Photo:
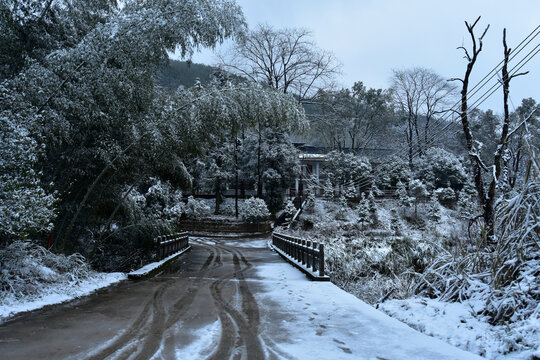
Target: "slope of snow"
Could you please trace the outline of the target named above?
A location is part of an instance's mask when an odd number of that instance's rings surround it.
[[[261,324],[264,342],[275,354],[286,353],[298,358],[351,359],[482,359],[478,356],[456,348],[442,341],[417,332],[403,323],[388,316],[331,283],[310,282],[306,280],[304,275],[290,265],[281,262],[258,266],[258,275],[265,279],[265,292],[254,295],[265,310],[283,315],[279,331],[275,330],[276,324]]]
[[[38,309],[50,305],[63,303],[89,294],[97,290],[111,285],[127,278],[125,273],[95,273],[88,278],[67,286],[63,284],[56,287],[47,288],[47,292],[30,300],[23,298],[22,299],[10,298],[5,299],[0,305],[0,323],[17,314]]]
[[[460,348],[479,354],[488,359],[533,359],[532,355],[540,356],[540,318],[530,318],[521,324],[512,324],[512,326],[493,326],[477,315],[476,304],[472,301],[466,301],[462,303],[451,303],[439,301],[434,299],[417,298],[402,300],[391,300],[380,305],[381,309],[393,317],[406,323],[424,333],[441,339]],[[519,351],[515,344],[537,344],[537,350]]]

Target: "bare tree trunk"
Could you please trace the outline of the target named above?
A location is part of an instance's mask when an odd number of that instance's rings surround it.
[[[474,34],[474,28],[480,19],[480,16],[471,26],[468,22],[464,22],[471,37],[473,47],[472,50],[472,57],[464,47],[459,47],[465,51],[465,57],[468,61],[464,79],[451,79],[462,81],[461,100],[461,106],[460,117],[466,141],[467,148],[474,178],[475,190],[476,188],[479,203],[483,209],[483,218],[485,226],[491,223],[493,215],[487,203],[482,174],[482,164],[477,151],[474,146],[473,138],[468,117],[468,105],[467,101],[469,80],[472,71],[478,56],[482,49],[482,40],[488,30],[489,26],[485,28],[483,35],[478,39]]]
[[[413,167],[413,129],[411,121],[411,119],[409,116],[408,123],[408,127],[406,131],[406,135],[408,146],[409,169],[412,171]]]
[[[514,77],[526,74],[524,73],[515,74],[510,76],[508,72],[508,64],[511,51],[506,42],[506,28],[503,32],[504,60],[502,71],[503,98],[504,104],[504,120],[500,140],[494,158],[494,168],[493,175],[488,192],[484,211],[485,211],[484,219],[488,221],[486,224],[486,232],[489,239],[494,240],[494,207],[497,187],[502,170],[502,161],[504,152],[507,144],[510,120],[509,108],[508,106],[509,90],[510,80]]]
[[[238,167],[237,145],[237,139],[235,134],[233,141],[234,139],[234,157],[235,177],[235,217],[239,218],[238,217],[239,215],[238,200],[239,177],[238,173],[239,171]]]
[[[221,196],[221,177],[217,177],[216,179],[215,198],[215,210],[214,214],[218,215],[220,210]]]
[[[259,124],[258,135],[258,139],[257,160],[257,196],[258,198],[262,198],[263,185],[262,182],[261,161],[261,153],[262,139],[262,135],[260,126]]]

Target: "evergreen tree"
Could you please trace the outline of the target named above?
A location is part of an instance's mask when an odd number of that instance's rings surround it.
[[[325,181],[323,190],[324,196],[327,199],[333,199],[335,195],[334,190],[334,188],[330,179],[328,177]]]
[[[397,184],[396,194],[398,197],[398,202],[400,207],[401,207],[405,210],[411,207],[412,203],[411,199],[408,194],[405,185],[400,180]]]
[[[364,193],[361,193],[360,201],[358,207],[358,215],[359,221],[361,224],[362,229],[364,229],[365,223],[369,223],[370,217],[370,208],[368,200],[366,198]]]
[[[374,192],[370,190],[367,200],[368,200],[368,208],[370,216],[370,222],[373,224],[378,224],[377,207],[375,200]]]
[[[441,213],[440,204],[437,197],[436,193],[432,193],[432,194],[429,201],[428,208],[428,218],[436,224],[440,222],[441,218]]]

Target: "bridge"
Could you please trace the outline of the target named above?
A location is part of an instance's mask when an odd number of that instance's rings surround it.
[[[24,315],[0,327],[0,354],[7,359],[263,359],[481,359],[476,356],[424,335],[385,315],[329,282],[310,281],[303,273],[286,262],[267,246],[270,239],[220,239],[207,237],[189,239],[191,249],[176,260],[166,271],[150,279],[124,282],[77,301]],[[311,246],[311,265],[318,256]]]

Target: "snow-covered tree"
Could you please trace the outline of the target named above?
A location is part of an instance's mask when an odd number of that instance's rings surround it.
[[[319,114],[311,118],[312,128],[312,134],[316,139],[320,139],[328,146],[334,149],[350,149],[357,154],[367,147],[372,147],[382,141],[387,141],[386,137],[391,130],[392,112],[391,97],[388,91],[381,89],[366,89],[362,82],[356,82],[351,89],[344,89],[337,91],[325,90],[319,91],[317,105],[314,105]]]
[[[335,215],[336,220],[340,220],[344,221],[347,220],[348,214],[350,209],[346,198],[342,195],[339,199],[338,202],[338,207],[336,212]]]
[[[291,218],[296,214],[297,210],[292,201],[290,200],[288,200],[285,206],[284,211],[286,215],[290,218]]]
[[[368,158],[359,157],[351,153],[347,153],[340,151],[332,151],[327,154],[324,165],[324,169],[326,172],[328,179],[330,180],[334,187],[341,187],[346,186],[353,182],[356,184],[360,184],[360,192],[364,188],[369,188],[371,184],[371,172],[372,168]]]
[[[184,169],[178,157],[179,150],[168,152],[179,142],[178,138],[188,139],[191,132],[172,127],[170,122],[161,122],[168,107],[153,107],[157,101],[163,104],[154,83],[156,73],[168,56],[166,51],[178,49],[182,56],[188,57],[201,46],[211,47],[244,29],[244,19],[235,1],[221,0],[208,4],[196,1],[189,2],[169,0],[124,2],[122,7],[115,7],[115,2],[100,0],[90,3],[82,0],[45,2],[8,0],[0,2],[0,41],[3,88],[0,112],[7,122],[17,123],[24,117],[26,132],[13,132],[5,137],[18,136],[17,142],[28,136],[40,146],[45,143],[44,151],[39,154],[39,169],[34,169],[34,177],[40,179],[31,186],[38,192],[51,184],[58,197],[58,217],[64,225],[55,227],[54,236],[61,248],[77,239],[85,227],[97,225],[117,212],[125,186],[135,186],[143,179],[166,168]],[[10,93],[15,101],[3,100]],[[182,119],[179,125],[191,123]],[[45,203],[51,203],[44,193]],[[8,132],[2,128],[2,137]]]
[[[252,223],[260,222],[267,220],[270,215],[269,211],[264,200],[256,198],[251,197],[242,203],[240,210],[241,218],[245,221]]]
[[[405,184],[409,183],[412,178],[412,175],[409,167],[406,161],[398,157],[394,156],[381,164],[375,168],[374,184],[381,190],[390,190],[395,191],[398,182],[401,182]]]
[[[430,198],[427,210],[428,216],[431,221],[436,224],[440,222],[441,218],[441,213],[440,204],[438,200],[437,195],[433,192]]]
[[[358,206],[357,215],[358,213],[358,220],[360,223],[362,228],[364,228],[365,224],[370,222],[370,211],[369,202],[367,198],[365,197],[365,193],[362,192]]]
[[[325,198],[329,199],[333,199],[335,195],[334,188],[330,179],[331,178],[326,178],[323,189],[323,193]]]
[[[35,109],[31,107],[26,107],[17,108],[18,101],[14,94],[0,84],[0,241],[27,237],[29,234],[51,230],[55,214],[55,195],[52,189],[54,184],[41,184],[38,160],[40,155],[45,150],[32,135],[31,128],[39,119],[35,114]]]
[[[377,205],[375,200],[374,191],[370,190],[367,198],[368,204],[368,208],[370,216],[370,222],[373,224],[377,224],[378,222],[377,209]]]
[[[221,55],[221,65],[226,69],[248,78],[254,82],[263,83],[272,88],[284,93],[292,93],[297,95],[301,101],[311,99],[317,94],[318,90],[325,87],[339,71],[339,64],[331,53],[319,49],[312,39],[311,33],[307,30],[293,28],[275,29],[268,25],[263,24],[239,36],[235,45],[225,54]]]
[[[347,186],[344,191],[344,196],[349,200],[353,200],[357,199],[358,195],[358,192],[355,185],[353,184],[351,184]]]
[[[467,181],[467,172],[457,157],[451,153],[441,148],[429,148],[422,157],[415,162],[415,177],[425,183],[429,191],[447,186],[451,188],[455,191],[460,191]]]
[[[429,194],[423,182],[417,179],[413,179],[409,184],[409,191],[411,195],[411,199],[414,203],[415,209],[415,217],[417,217],[417,210],[418,204],[419,202],[424,200]]]
[[[400,180],[397,184],[396,191],[395,193],[398,198],[399,206],[403,208],[404,210],[410,208],[412,204],[412,201],[408,194],[405,184],[403,184]]]

